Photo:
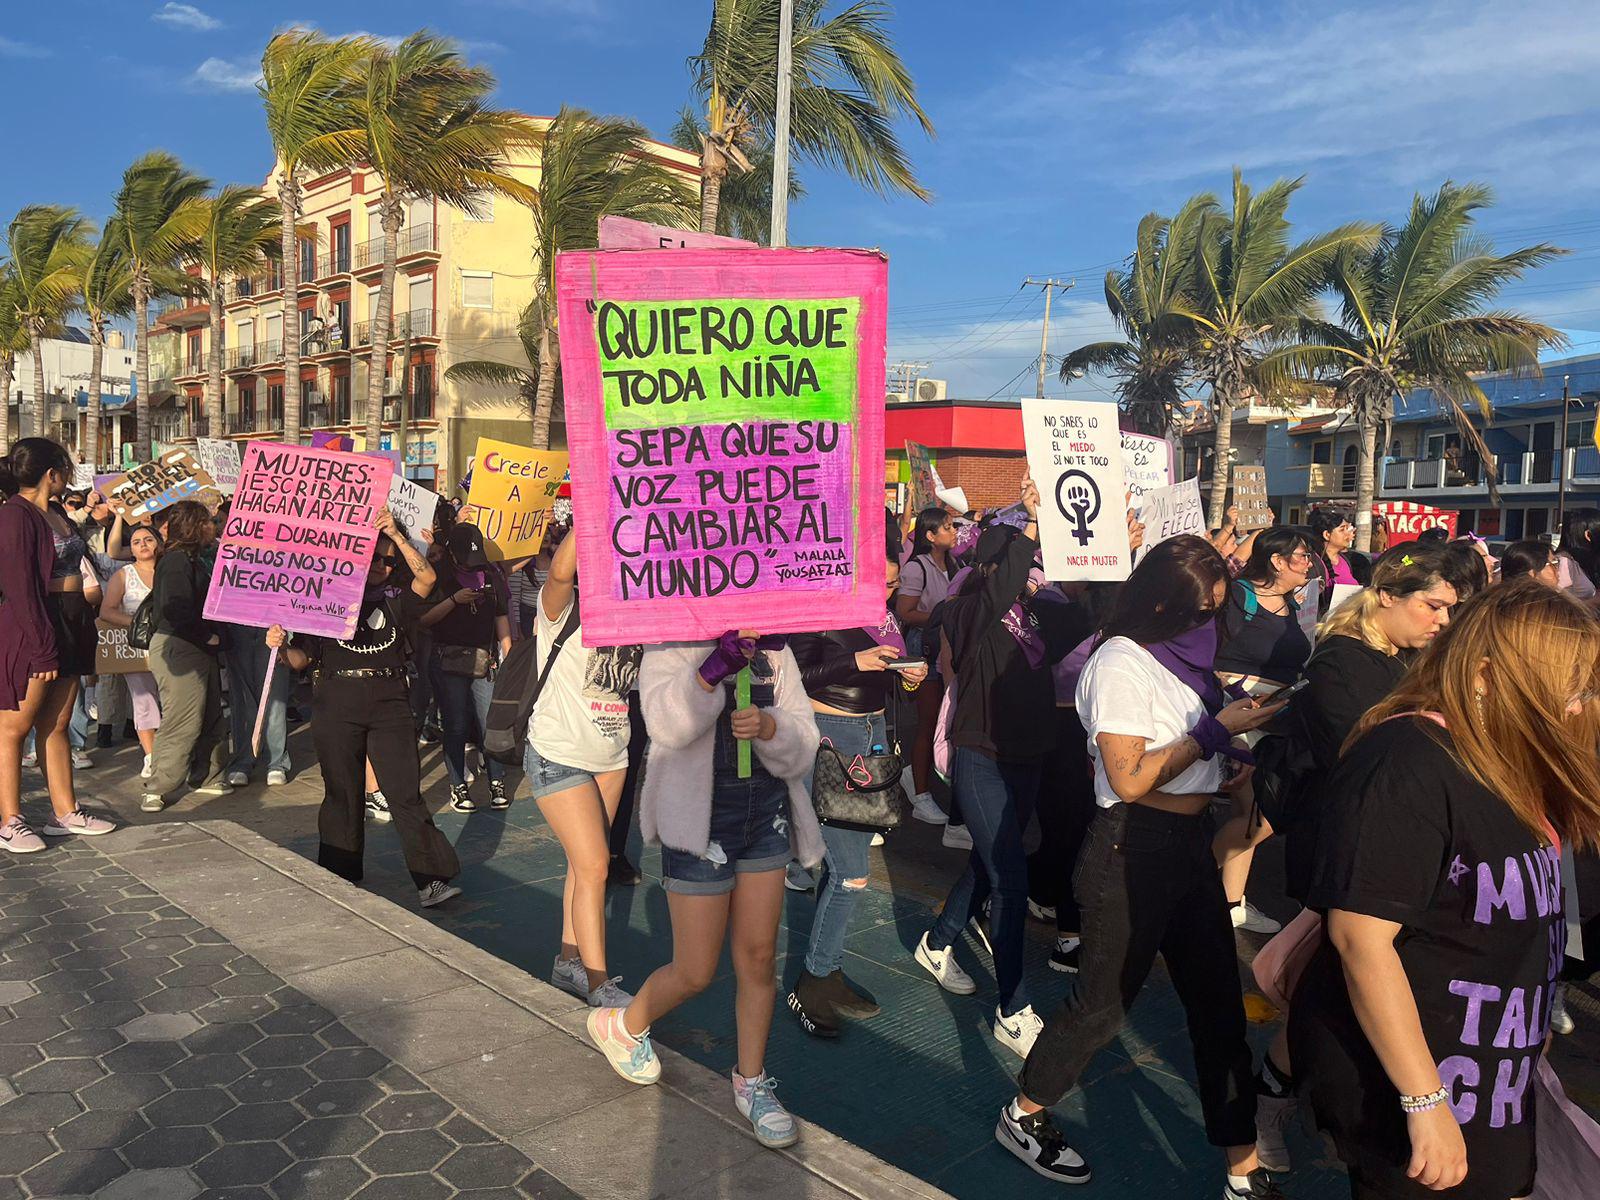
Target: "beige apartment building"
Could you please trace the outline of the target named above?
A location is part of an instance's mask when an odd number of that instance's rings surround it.
[[[428,197],[411,199],[399,237],[391,339],[386,363],[373,364],[371,328],[384,263],[376,178],[368,170],[335,171],[306,182],[302,222],[315,235],[300,238],[298,306],[301,365],[303,438],[316,431],[363,434],[369,373],[380,369],[385,377],[382,448],[404,447],[407,475],[445,491],[459,479],[480,435],[526,443],[532,415],[524,398],[513,389],[466,384],[443,377],[455,362],[483,359],[527,366],[516,326],[536,287],[532,212],[502,197],[488,197],[478,217]],[[282,436],[285,395],[281,277],[277,270],[228,282],[224,296],[224,429],[208,430],[203,398],[210,351],[209,308],[205,298],[182,299],[165,308],[152,328],[152,434],[158,442],[180,442],[199,435],[244,439]],[[699,169],[696,154],[650,140],[638,151],[681,173],[695,187]],[[536,153],[513,169],[517,177],[537,188],[541,176]],[[551,444],[564,446],[564,423],[555,424]]]

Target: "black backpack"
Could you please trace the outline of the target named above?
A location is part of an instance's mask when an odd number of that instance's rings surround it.
[[[543,671],[537,671],[537,638],[529,637],[515,643],[500,664],[495,679],[483,737],[482,750],[487,756],[503,764],[517,766],[522,764],[529,723],[537,700],[564,643],[577,628],[578,609],[575,599],[571,611],[553,641]]]

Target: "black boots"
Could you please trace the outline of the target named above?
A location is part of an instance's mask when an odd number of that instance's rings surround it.
[[[882,1010],[873,997],[846,980],[841,970],[836,970],[827,976],[819,978],[803,969],[786,1002],[806,1032],[814,1036],[831,1038],[839,1036],[842,1019],[867,1019],[878,1015]]]

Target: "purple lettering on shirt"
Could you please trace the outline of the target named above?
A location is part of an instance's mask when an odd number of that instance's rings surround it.
[[[1449,1056],[1437,1065],[1442,1085],[1449,1091],[1449,1103],[1458,1124],[1465,1125],[1471,1121],[1476,1111],[1476,1096],[1472,1090],[1479,1083],[1480,1075],[1478,1063],[1466,1055]],[[1459,1082],[1461,1090],[1456,1089]]]
[[[1509,993],[1493,1043],[1497,1048],[1525,1048],[1527,1044],[1527,1012],[1524,1005],[1525,993],[1522,987],[1513,987]]]
[[[1467,980],[1452,980],[1449,985],[1450,993],[1467,999],[1467,1006],[1460,1037],[1461,1045],[1478,1046],[1480,1042],[1480,1026],[1483,1003],[1498,1001],[1502,995],[1500,987]]]
[[[1527,1012],[1529,1023],[1525,1046],[1541,1046],[1548,1032],[1549,1013],[1544,986],[1539,984],[1535,989]],[[1549,994],[1554,997],[1554,988]]]
[[[1514,857],[1506,857],[1503,888],[1497,888],[1491,863],[1480,862],[1477,869],[1478,881],[1475,920],[1478,924],[1491,925],[1495,909],[1504,908],[1511,921],[1526,920],[1527,912],[1525,891],[1521,869]]]
[[[1527,877],[1532,889],[1537,916],[1544,918],[1550,914],[1553,904],[1553,889],[1559,886],[1559,881],[1552,881],[1549,876],[1549,862],[1542,852],[1534,856],[1524,855],[1523,860],[1527,867]]]
[[[1503,1059],[1499,1062],[1493,1094],[1490,1118],[1490,1126],[1497,1129],[1509,1125],[1520,1125],[1524,1119],[1523,1099],[1530,1078],[1533,1056],[1529,1055],[1518,1059]]]

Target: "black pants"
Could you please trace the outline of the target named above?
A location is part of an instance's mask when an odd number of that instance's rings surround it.
[[[1096,812],[1091,764],[1087,747],[1087,735],[1074,707],[1057,707],[1057,741],[1045,763],[1036,810],[1041,836],[1041,845],[1028,859],[1029,895],[1036,903],[1055,908],[1058,933],[1075,934],[1081,931],[1081,916],[1071,887],[1074,870],[1085,837]]]
[[[1217,1146],[1254,1144],[1256,1102],[1234,936],[1218,871],[1211,849],[1212,823],[1206,815],[1186,817],[1139,805],[1122,804],[1098,811],[1085,840],[1073,880],[1082,919],[1083,948],[1080,972],[1065,1004],[1048,1019],[1017,1081],[1023,1094],[1036,1103],[1053,1106],[1073,1087],[1093,1055],[1117,1033],[1160,952],[1185,1010],[1208,1140]]]
[[[648,741],[639,695],[636,691],[629,694],[630,734],[627,771],[616,815],[609,832],[609,850],[612,857],[624,855],[627,850],[638,788],[642,785],[644,762]]]
[[[315,694],[316,718],[312,723],[312,735],[325,786],[325,797],[319,812],[319,865],[352,882],[362,881],[365,825],[364,764],[369,758],[389,804],[408,868],[419,889],[434,880],[446,881],[460,872],[456,850],[435,825],[421,798],[418,750],[405,683],[397,679],[357,679],[330,677],[323,681]]]

